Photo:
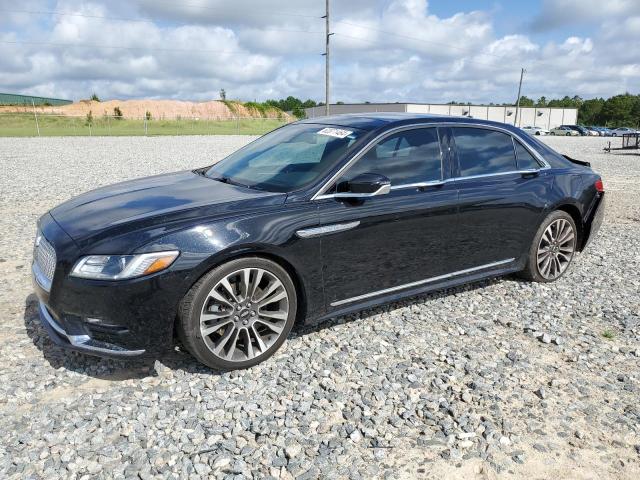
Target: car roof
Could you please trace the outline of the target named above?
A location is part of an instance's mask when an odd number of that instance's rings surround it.
[[[463,116],[457,116],[395,112],[380,112],[376,113],[358,113],[335,115],[311,118],[299,121],[298,123],[328,125],[357,128],[364,130],[376,130],[384,127],[389,128],[406,124],[425,123],[459,123],[497,126],[514,130],[513,126],[503,123],[479,119]]]

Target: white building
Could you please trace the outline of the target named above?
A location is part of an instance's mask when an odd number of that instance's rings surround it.
[[[517,122],[515,117],[516,113],[516,106],[461,105],[404,103],[369,103],[365,104],[330,104],[330,114],[390,112],[427,113],[439,115],[466,116],[478,119],[483,119],[520,126],[537,126],[548,129],[554,128],[561,125],[573,125],[577,123],[577,108],[520,107]],[[304,109],[308,118],[323,116],[325,111],[325,106]]]

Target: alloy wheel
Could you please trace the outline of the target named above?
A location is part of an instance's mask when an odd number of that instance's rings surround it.
[[[278,277],[269,271],[259,268],[245,268],[229,274],[219,281],[209,293],[203,305],[200,317],[200,332],[206,345],[215,356],[226,361],[239,362],[250,360],[265,353],[277,340],[284,330],[289,314],[289,300],[287,291]]]
[[[541,276],[548,280],[552,280],[557,278],[562,275],[570,263],[575,251],[576,239],[574,229],[570,222],[566,219],[560,218],[550,223],[545,230],[541,238],[537,251],[537,264],[538,270]]]

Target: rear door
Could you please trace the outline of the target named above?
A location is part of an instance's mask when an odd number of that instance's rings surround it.
[[[458,255],[455,260],[455,270],[462,270],[491,265],[507,265],[522,256],[527,250],[540,221],[540,216],[553,181],[527,148],[506,132],[478,126],[457,126],[451,128],[455,149],[455,183],[459,193],[459,206],[457,238]]]

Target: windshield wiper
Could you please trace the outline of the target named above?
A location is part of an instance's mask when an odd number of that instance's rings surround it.
[[[219,182],[228,184],[247,188],[251,189],[254,188],[250,186],[245,184],[240,183],[230,179],[229,177],[222,176],[218,177],[208,177]]]

